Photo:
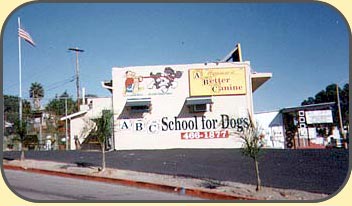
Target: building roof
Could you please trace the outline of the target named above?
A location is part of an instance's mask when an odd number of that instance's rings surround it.
[[[253,73],[251,74],[252,84],[252,92],[253,92],[257,89],[263,84],[267,81],[272,77],[272,73]]]
[[[296,107],[284,108],[279,111],[282,113],[286,113],[295,112],[301,110],[315,110],[324,109],[328,109],[336,104],[335,102],[326,102],[328,103],[323,103],[315,104],[300,106]]]
[[[113,83],[112,80],[107,80],[109,81],[105,81],[101,82],[102,87],[106,89],[108,89],[112,94],[113,86],[112,88]]]
[[[221,60],[221,62],[229,62],[229,61],[231,58],[233,62],[242,62],[242,55],[240,43],[238,43],[232,51]]]
[[[71,114],[67,116],[65,116],[59,119],[62,121],[62,120],[71,119],[84,114],[88,112],[88,110],[84,110],[82,111],[81,111]]]

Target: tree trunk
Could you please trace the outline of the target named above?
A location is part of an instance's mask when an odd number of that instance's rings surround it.
[[[261,189],[261,180],[259,174],[259,167],[258,163],[259,165],[257,158],[254,158],[255,166],[257,181],[256,191],[260,191]]]
[[[24,151],[23,144],[24,143],[20,142],[20,148],[21,152],[20,159],[21,162],[24,161],[25,157]]]
[[[21,152],[20,160],[22,163],[25,159],[24,150],[22,147]]]
[[[102,146],[102,170],[100,171],[104,171],[106,166],[105,153],[105,144],[100,145]]]

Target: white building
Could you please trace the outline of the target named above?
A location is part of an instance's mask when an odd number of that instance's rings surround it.
[[[252,73],[249,61],[244,62],[207,63],[199,64],[169,65],[125,67],[113,67],[112,72],[112,84],[108,88],[112,90],[113,98],[114,128],[114,148],[118,150],[139,149],[199,148],[237,148],[242,146],[242,142],[237,134],[243,131],[249,124],[248,113],[253,115],[253,93],[257,88],[271,77],[271,73]]]
[[[74,150],[76,149],[76,145],[75,141],[79,141],[81,145],[88,135],[90,131],[92,122],[90,120],[95,118],[100,117],[103,110],[111,110],[112,104],[111,97],[104,98],[87,98],[87,103],[83,103],[80,107],[80,111],[61,118],[60,120],[64,121],[69,120],[69,133],[68,137],[69,145],[69,149]]]
[[[260,129],[262,134],[264,134],[264,146],[265,148],[269,148],[284,149],[285,147],[284,129],[283,126],[283,118],[282,114],[278,111],[272,111],[270,112],[266,112],[256,113],[254,116]]]

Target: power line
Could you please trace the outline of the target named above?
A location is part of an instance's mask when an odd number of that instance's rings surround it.
[[[68,83],[73,82],[75,78],[75,76],[72,76],[71,78],[59,81],[60,82],[53,83],[49,86],[46,87],[50,87],[44,90],[49,91],[51,90],[62,86],[67,84]]]
[[[76,86],[77,92],[76,90],[77,94],[77,106],[79,110],[80,102],[79,103],[80,96],[80,90],[79,73],[79,63],[78,54],[84,52],[84,50],[82,49],[80,49],[76,47],[77,48],[68,48],[69,51],[71,51],[75,52],[76,56]]]

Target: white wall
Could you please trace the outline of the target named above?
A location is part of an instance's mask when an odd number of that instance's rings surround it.
[[[89,129],[90,127],[91,129],[92,125],[91,119],[96,118],[100,116],[102,111],[105,110],[112,110],[112,101],[111,97],[106,97],[108,98],[88,98],[87,104],[91,103],[91,107],[84,107],[88,109],[86,113],[82,115],[78,116],[75,117],[70,120],[70,147],[71,151],[76,149],[74,137],[77,136],[81,144],[85,139],[89,133]]]
[[[116,68],[112,68],[113,85],[113,99],[115,146],[116,149],[156,149],[179,148],[232,148],[241,147],[242,143],[237,135],[231,135],[227,138],[199,139],[182,139],[183,133],[187,132],[206,132],[207,136],[217,133],[218,137],[239,128],[235,125],[233,129],[222,128],[222,114],[242,121],[240,128],[248,122],[247,111],[253,114],[252,92],[250,74],[250,66],[248,62],[242,63],[223,63],[217,64],[213,63],[209,64],[171,65],[151,66]],[[189,97],[189,69],[194,68],[204,69],[209,68],[235,68],[240,67],[245,69],[246,89],[246,95],[213,96],[212,112],[200,113],[190,113],[185,103],[186,98]],[[149,78],[151,72],[154,74],[159,72],[162,73],[166,67],[170,67],[174,70],[183,72],[181,78],[174,79],[174,86],[164,93],[160,90],[150,87],[154,80]],[[127,98],[141,98],[144,97],[150,97],[152,106],[151,112],[140,114],[131,114],[125,106]],[[132,71],[137,76],[142,76],[143,78],[139,84],[140,90],[134,94],[124,92],[127,71]],[[198,129],[174,130],[162,131],[167,129],[164,122],[174,121],[176,116],[179,121],[197,122]],[[208,128],[202,128],[202,119],[207,123],[215,122],[214,127]],[[191,135],[198,135],[195,133],[191,133]],[[247,117],[247,121],[242,119]]]
[[[84,118],[84,116],[76,118],[70,120],[70,138],[69,140],[70,144],[70,148],[71,150],[75,150],[76,149],[75,140],[75,136],[77,136],[78,137],[80,142],[82,143],[84,140],[86,136],[85,134],[86,129],[84,129],[85,126],[89,120],[89,118]]]
[[[87,113],[87,116],[90,118],[95,118],[101,116],[101,112],[104,110],[112,110],[112,98],[110,97],[107,97],[103,98],[88,98],[87,100],[87,104],[88,106],[91,101],[92,103],[91,107]]]
[[[265,136],[265,140],[264,140],[266,149],[267,148],[273,148],[284,149],[285,145],[283,144],[285,143],[284,136],[283,123],[282,114],[278,111],[274,111],[272,112],[268,112],[256,113],[254,116],[262,132]]]

